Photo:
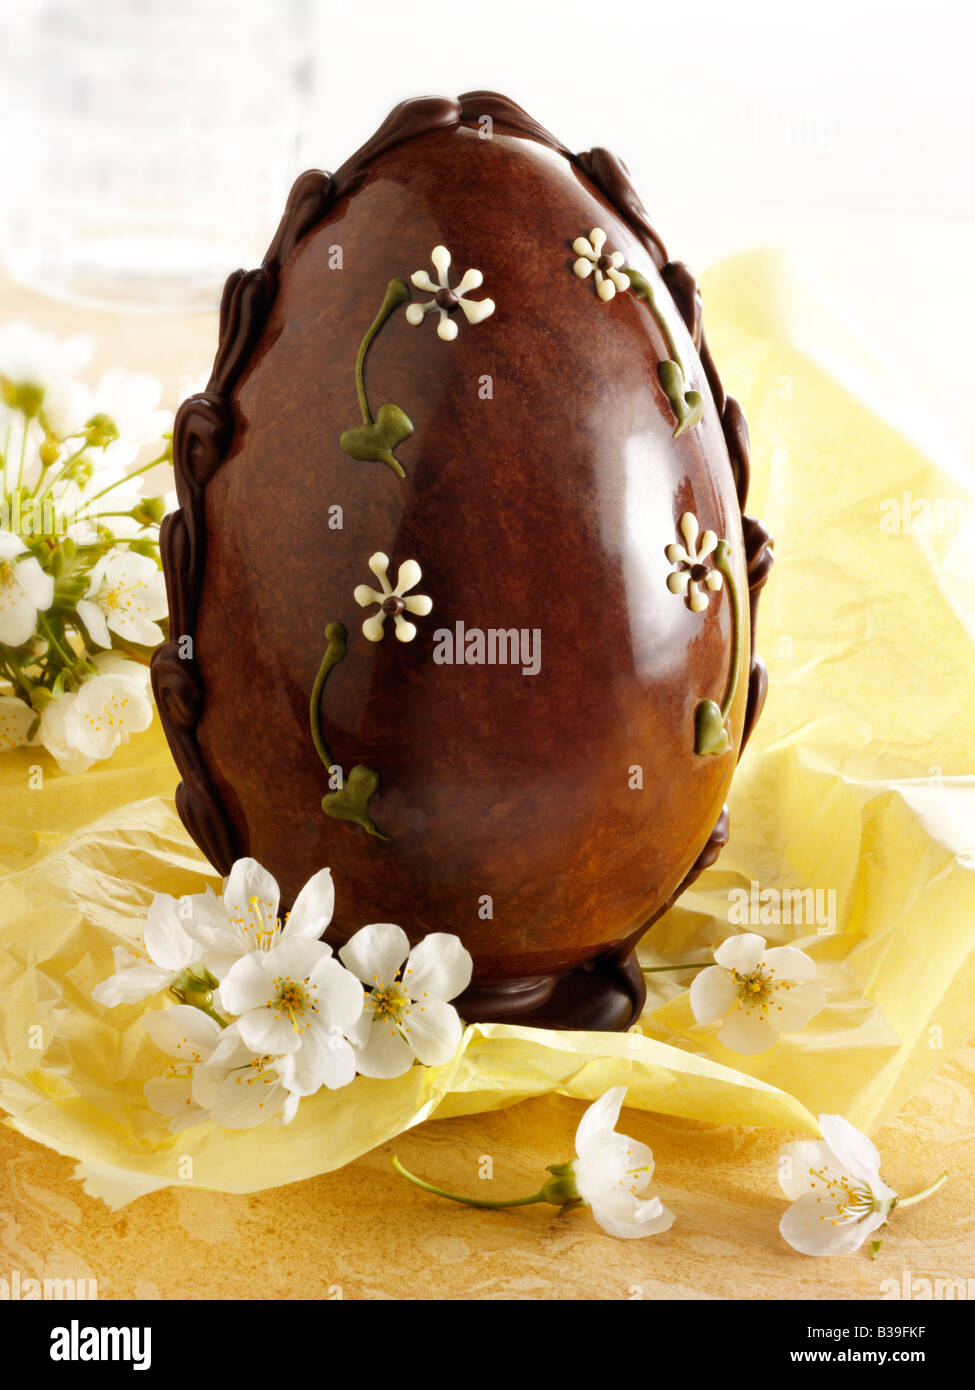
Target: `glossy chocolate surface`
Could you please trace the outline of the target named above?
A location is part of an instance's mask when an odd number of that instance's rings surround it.
[[[702,698],[723,699],[732,651],[731,603],[726,589],[700,614],[667,588],[669,546],[686,511],[729,542],[736,584],[754,603],[771,561],[765,531],[740,515],[747,483],[747,428],[736,404],[726,399],[701,336],[700,299],[689,272],[667,259],[619,164],[603,151],[573,158],[505,99],[481,93],[459,100],[406,104],[336,176],[303,175],[263,270],[230,279],[211,390],[182,407],[175,440],[182,508],[163,538],[175,637],[153,663],[160,710],[184,778],[178,804],[189,828],[221,872],[238,853],[252,853],[279,879],[286,903],[317,868],[329,864],[336,881],[335,941],[371,921],[398,921],[414,941],[431,931],[455,931],[475,956],[474,1014],[582,1026],[625,1026],[639,1004],[640,985],[624,962],[631,942],[727,838],[722,809],[737,758],[764,696],[764,672],[750,648],[747,602],[727,754],[702,757],[694,752],[694,710]],[[373,408],[395,401],[415,427],[395,452],[406,476],[343,452],[338,436],[358,420],[353,368],[359,345],[393,276],[407,280],[444,244],[458,273],[477,266],[495,313],[442,342],[432,314],[416,328],[394,313],[369,353],[368,392]],[[702,421],[679,437],[656,372],[668,346],[647,306],[628,292],[605,304],[573,271],[572,241],[598,226],[651,285],[694,388],[706,395]],[[321,704],[322,734],[342,769],[365,762],[381,779],[370,809],[385,841],[321,812],[329,779],[309,736],[309,698],[331,622],[348,628],[348,657],[330,674]],[[433,609],[411,642],[364,640],[354,592],[374,551],[419,562]],[[457,625],[540,632],[540,671],[524,676],[517,665],[436,665],[434,633]],[[543,1011],[555,976],[614,954],[624,965],[613,1003],[601,1011],[578,982],[560,985],[564,1007]],[[177,634],[192,634],[194,661],[178,659]],[[482,113],[493,113],[491,138],[482,138]]]

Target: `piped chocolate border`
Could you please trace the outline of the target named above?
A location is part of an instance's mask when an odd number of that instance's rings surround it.
[[[725,394],[703,333],[701,295],[687,266],[671,260],[632,185],[625,164],[603,148],[575,155],[510,99],[490,91],[474,91],[453,99],[426,97],[403,102],[394,109],[370,139],[332,175],[314,169],[301,174],[293,186],[280,224],[260,268],[234,271],[227,280],[221,302],[218,346],[206,390],[182,403],[175,420],[173,450],[179,508],[162,522],[160,541],[173,637],[154,652],[151,667],[153,687],[162,725],[182,779],[176,791],[176,807],[191,837],[222,876],[242,851],[233,823],[206,767],[196,734],[206,697],[195,654],[181,655],[187,637],[194,638],[202,591],[206,553],[205,490],[228,453],[233,438],[231,395],[256,345],[276,297],[281,269],[302,239],[322,220],[335,201],[360,185],[370,163],[383,152],[422,135],[488,117],[505,130],[539,142],[565,157],[604,195],[638,237],[659,270],[697,349],[722,425],[743,517],[751,618],[749,690],[739,758],[763,707],[768,677],[754,646],[758,599],[772,563],[771,540],[760,522],[743,514],[749,485],[749,436],[744,414],[736,401]],[[709,839],[670,903],[717,857],[729,833],[726,807]]]

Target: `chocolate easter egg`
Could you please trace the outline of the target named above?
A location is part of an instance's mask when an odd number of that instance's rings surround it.
[[[458,99],[405,102],[334,176],[313,170],[299,178],[263,267],[229,278],[209,388],[180,408],[174,442],[180,505],[163,530],[172,635],[152,663],[159,710],[183,779],[177,802],[188,829],[220,872],[245,853],[271,870],[289,903],[309,876],[327,864],[337,885],[330,939],[340,943],[366,922],[398,922],[414,942],[433,932],[457,933],[475,958],[474,982],[460,1004],[465,1017],[578,1027],[625,1028],[640,1009],[644,987],[632,954],[635,939],[717,853],[728,834],[724,804],[736,762],[764,698],[765,672],[753,649],[755,602],[771,561],[767,533],[742,513],[748,481],[748,434],[740,408],[725,395],[703,339],[700,298],[688,270],[669,260],[620,163],[602,149],[573,156],[511,101],[477,92]]]

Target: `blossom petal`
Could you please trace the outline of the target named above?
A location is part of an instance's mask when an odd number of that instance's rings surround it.
[[[813,980],[818,972],[816,962],[804,952],[794,947],[774,947],[764,952],[763,959],[769,971],[774,973],[778,978],[786,980]]]
[[[675,1219],[674,1214],[662,1206],[659,1198],[643,1199],[622,1194],[611,1199],[602,1199],[592,1205],[592,1213],[595,1220],[606,1233],[618,1238],[640,1238],[661,1233],[669,1229]]]
[[[654,1168],[653,1154],[649,1147],[625,1135],[610,1131],[604,1131],[591,1139],[575,1162],[576,1181],[580,1196],[591,1203],[617,1192],[634,1195],[642,1191],[650,1182]]]
[[[20,647],[33,636],[37,617],[37,606],[30,602],[15,579],[0,587],[0,643],[13,647]]]
[[[403,1021],[408,1042],[419,1061],[426,1066],[437,1066],[446,1063],[455,1055],[463,1037],[463,1024],[455,1008],[442,1000],[430,999],[421,1005],[417,1004],[407,1010]]]
[[[364,991],[360,981],[332,955],[328,954],[310,973],[309,982],[318,992],[318,1020],[325,1026],[348,1030],[358,1019],[363,1009]]]
[[[589,1106],[582,1116],[576,1132],[575,1141],[577,1154],[582,1155],[585,1149],[601,1133],[614,1130],[626,1095],[626,1087],[618,1086],[606,1091],[603,1096]]]
[[[298,938],[319,939],[330,922],[334,911],[335,889],[330,869],[324,868],[310,878],[299,892],[281,934],[281,940]]]
[[[433,281],[428,272],[424,269],[419,269],[411,275],[411,281],[414,286],[424,292],[435,294],[443,287]]]
[[[755,933],[745,933],[729,937],[714,951],[714,958],[717,964],[729,970],[737,971],[740,975],[751,975],[763,958],[766,947],[766,939]]]
[[[777,984],[773,985],[770,1003],[770,1017],[779,1032],[790,1033],[800,1031],[825,1008],[826,996],[822,985],[816,981],[803,981],[787,985]]]
[[[404,1074],[412,1066],[414,1058],[413,1050],[392,1023],[387,1020],[373,1021],[365,1042],[356,1049],[356,1068],[362,1075],[383,1079],[388,1079]]]
[[[261,915],[270,922],[278,916],[280,894],[278,884],[270,873],[253,858],[240,858],[234,863],[223,887],[223,900],[226,908],[247,920],[250,915],[252,899],[256,899]]]
[[[441,311],[440,321],[437,330],[438,336],[445,341],[453,341],[458,335],[458,325],[448,317],[445,311]]]
[[[179,906],[177,900],[167,894],[156,894],[148,910],[144,936],[146,948],[154,964],[176,972],[200,960],[201,947],[185,930],[178,914]]]
[[[381,641],[384,634],[384,615],[381,609],[379,613],[365,620],[362,625],[362,631],[367,640],[374,642]]]
[[[393,981],[410,951],[409,939],[402,928],[392,922],[366,925],[355,933],[346,944],[339,949],[338,956],[344,965],[360,980],[367,985],[384,984]]]
[[[182,1121],[179,1128],[206,1120],[209,1116],[192,1101],[192,1075],[188,1074],[184,1076],[151,1078],[143,1087],[143,1094],[150,1108],[157,1112]]]
[[[743,1055],[755,1055],[768,1049],[776,1044],[779,1039],[778,1033],[761,1010],[736,1008],[727,1018],[716,1036],[722,1045]]]
[[[573,270],[577,277],[584,279],[590,275],[594,268],[594,262],[591,258],[587,260],[584,256],[580,256],[573,264]]]
[[[605,302],[611,301],[617,293],[615,284],[610,280],[606,278],[597,270],[596,274],[597,290],[598,297]]]
[[[302,1044],[304,1034],[299,1032],[286,1015],[274,1012],[273,1005],[263,1005],[242,1013],[236,1022],[241,1039],[249,1050],[256,1055],[284,1055],[297,1051]]]
[[[356,1075],[356,1054],[339,1029],[316,1025],[308,1030],[299,1049],[281,1062],[282,1081],[288,1090],[300,1096],[312,1095],[323,1086],[329,1089],[337,1089],[350,1083]]]
[[[18,561],[15,570],[17,583],[30,602],[39,610],[45,611],[53,604],[54,594],[54,578],[44,571],[36,558],[32,556],[26,559]]]
[[[265,1006],[272,990],[272,977],[265,969],[268,956],[263,953],[248,953],[239,958],[221,982],[221,996],[225,1007],[233,1014],[241,1014]]]
[[[216,1020],[195,1007],[188,1005],[175,1005],[166,1009],[148,1012],[143,1019],[144,1030],[154,1043],[168,1055],[181,1061],[195,1063],[210,1055],[223,1030]]]
[[[97,1002],[107,1007],[113,1007],[120,1004],[138,1002],[168,986],[174,977],[174,972],[150,963],[144,963],[116,973],[93,988],[92,995]]]
[[[572,244],[572,249],[577,256],[589,258],[590,266],[597,258],[588,237],[577,237]]]
[[[432,306],[432,301],[425,304],[414,303],[407,305],[405,312],[405,316],[408,323],[413,326],[417,326],[421,324],[427,313]]]
[[[731,972],[718,965],[706,967],[697,974],[690,986],[689,1001],[695,1019],[699,1024],[708,1025],[725,1016],[734,1006],[738,998],[739,988]]]
[[[847,1172],[872,1184],[879,1176],[881,1160],[878,1150],[871,1140],[841,1116],[836,1114],[820,1114],[818,1118],[823,1139]]]
[[[826,1184],[818,1175],[822,1173],[832,1176],[828,1171],[830,1164],[835,1162],[835,1158],[827,1144],[820,1140],[802,1140],[783,1145],[779,1152],[778,1163],[778,1176],[780,1185],[785,1195],[791,1200],[795,1200],[814,1190],[821,1190]],[[836,1177],[843,1176],[837,1172]]]
[[[87,629],[94,643],[99,646],[108,649],[112,644],[108,627],[104,614],[98,605],[87,599],[80,599],[76,605],[78,616]]]
[[[403,974],[403,982],[411,998],[422,1002],[427,998],[445,1000],[453,999],[467,988],[471,980],[473,969],[473,958],[455,934],[435,932],[428,935],[410,952]]]
[[[807,1193],[792,1204],[782,1216],[779,1229],[784,1239],[795,1249],[801,1253],[813,1256],[825,1256],[851,1253],[860,1247],[871,1233],[886,1220],[884,1212],[871,1212],[857,1221],[843,1220],[838,1216],[836,1206],[813,1193]]]

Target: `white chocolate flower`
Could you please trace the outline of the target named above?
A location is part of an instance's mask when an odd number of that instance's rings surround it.
[[[469,324],[477,324],[491,315],[496,306],[490,297],[475,302],[464,297],[469,291],[479,288],[483,281],[483,274],[477,269],[468,269],[455,287],[451,288],[448,275],[452,257],[446,247],[439,245],[431,252],[431,260],[439,278],[435,283],[425,270],[416,270],[411,277],[414,286],[433,295],[432,299],[424,303],[415,302],[408,305],[405,312],[407,320],[411,325],[418,326],[428,313],[436,309],[439,313],[438,336],[445,341],[451,341],[457,337],[459,325],[449,316],[459,308]]]
[[[354,592],[355,601],[362,607],[375,603],[379,605],[379,611],[362,623],[363,634],[370,641],[377,642],[383,639],[385,619],[389,616],[393,616],[397,638],[404,642],[412,641],[416,635],[416,627],[402,616],[404,611],[419,616],[426,616],[431,612],[433,605],[432,599],[424,595],[404,596],[420,581],[422,574],[419,564],[414,560],[406,560],[400,565],[395,588],[391,586],[388,578],[389,556],[377,551],[369,559],[369,567],[378,578],[381,586],[380,592],[365,584],[357,586]]]
[[[721,573],[706,562],[717,546],[718,539],[714,531],[707,529],[699,538],[699,522],[693,513],[685,512],[680,519],[679,527],[684,539],[684,545],[673,543],[666,547],[666,558],[677,567],[667,578],[667,586],[671,593],[686,595],[689,608],[696,613],[708,607],[708,595],[704,590],[717,591],[722,588],[723,580]]]
[[[605,302],[612,300],[618,290],[624,291],[630,288],[630,278],[619,269],[625,261],[621,252],[604,253],[604,247],[607,239],[605,231],[598,227],[592,229],[588,237],[578,237],[573,244],[573,249],[578,258],[573,265],[573,271],[580,278],[586,278],[592,273],[598,297]]]

